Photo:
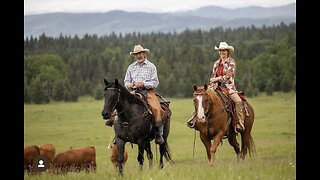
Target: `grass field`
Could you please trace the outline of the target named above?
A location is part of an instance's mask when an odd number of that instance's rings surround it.
[[[152,141],[152,147],[154,158],[154,166],[149,169],[147,160],[145,160],[143,171],[139,171],[137,159],[137,144],[132,149],[130,143],[125,144],[129,157],[125,167],[123,179],[204,179],[217,179],[221,180],[240,179],[265,179],[269,180],[296,179],[296,93],[274,93],[273,97],[263,94],[257,97],[248,99],[255,111],[256,116],[252,131],[252,135],[256,146],[256,155],[251,159],[248,155],[245,160],[238,164],[235,153],[225,138],[222,145],[218,147],[215,164],[210,167],[207,159],[205,149],[199,137],[199,132],[196,132],[196,140],[193,158],[193,143],[195,131],[186,127],[186,121],[190,118],[193,107],[192,98],[180,99],[168,98],[171,102],[170,106],[172,111],[171,128],[168,141],[175,164],[171,164],[164,160],[165,167],[161,170],[158,169],[159,152]],[[94,146],[96,150],[97,171],[93,173],[69,173],[65,175],[54,175],[44,171],[41,175],[34,176],[24,175],[24,179],[81,179],[85,180],[92,179],[119,179],[118,175],[109,159],[110,151],[107,147],[113,137],[113,128],[104,126],[104,121],[101,116],[103,101],[97,101],[89,97],[82,97],[77,103],[52,103],[44,105],[24,105],[24,146],[51,143],[55,146],[57,152],[61,152],[73,147]],[[240,144],[240,136],[237,140]]]

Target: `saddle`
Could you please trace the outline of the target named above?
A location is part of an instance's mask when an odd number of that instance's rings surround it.
[[[224,87],[220,86],[218,86],[215,90],[219,95],[222,100],[223,100],[225,107],[227,107],[226,110],[228,113],[228,117],[230,118],[231,116],[232,123],[232,127],[235,127],[239,120],[236,114],[235,109],[235,104],[229,96],[228,93],[228,89]],[[245,115],[248,116],[249,116],[247,108],[247,101],[243,91],[239,91],[238,94],[240,98],[241,98],[243,103],[243,107],[245,110]]]
[[[166,117],[164,118],[163,123],[167,118],[171,117],[172,113],[170,109],[169,110],[170,101],[166,100],[163,96],[163,95],[157,92],[155,93],[157,97],[159,102],[160,102],[160,105],[162,109],[165,113]],[[138,97],[143,100],[144,103],[150,114],[152,114],[151,108],[147,101],[146,97],[143,95],[138,91],[133,91],[132,93]]]
[[[163,95],[157,92],[156,91],[156,95],[160,103],[162,109],[166,112],[167,116],[167,118],[171,117],[172,113],[170,109],[169,110],[170,101],[166,100],[163,96]]]

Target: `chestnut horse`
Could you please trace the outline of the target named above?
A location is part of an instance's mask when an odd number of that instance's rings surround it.
[[[254,111],[251,105],[247,101],[247,108],[249,115],[246,115],[244,122],[245,130],[239,134],[241,134],[241,151],[236,136],[237,134],[232,126],[231,119],[228,114],[227,109],[223,101],[220,97],[216,90],[210,89],[206,83],[204,86],[200,86],[194,85],[193,99],[195,111],[194,112],[194,116],[187,122],[187,126],[196,130],[200,132],[200,138],[206,148],[207,156],[210,165],[213,165],[215,158],[215,154],[218,146],[220,142],[222,142],[223,138],[227,137],[229,143],[234,149],[237,155],[237,161],[244,160],[248,150],[251,158],[255,150],[254,142],[251,134],[251,130],[253,125],[254,119]],[[214,142],[211,145],[211,140]]]

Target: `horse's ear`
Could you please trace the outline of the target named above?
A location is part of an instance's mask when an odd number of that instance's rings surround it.
[[[110,83],[105,79],[104,78],[104,82],[106,86]]]
[[[115,79],[115,84],[117,88],[119,85],[118,79]]]
[[[204,89],[207,90],[208,89],[208,85],[206,84],[204,84]]]
[[[193,87],[194,91],[198,90],[197,89],[197,85],[195,83]]]

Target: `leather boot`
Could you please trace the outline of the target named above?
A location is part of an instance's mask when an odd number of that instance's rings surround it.
[[[156,127],[155,139],[155,143],[158,144],[163,144],[164,142],[164,140],[162,136],[163,132],[163,126],[159,126],[161,127]]]

